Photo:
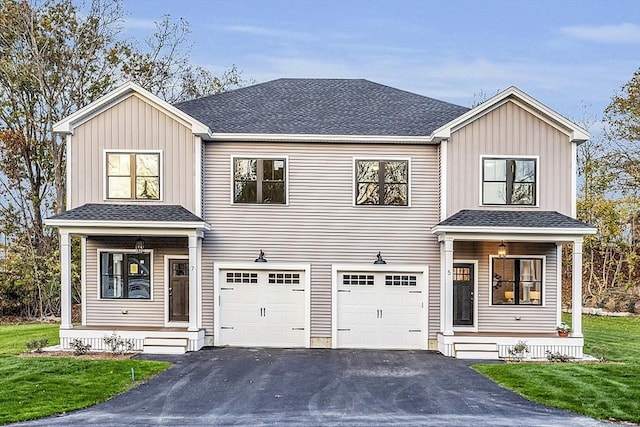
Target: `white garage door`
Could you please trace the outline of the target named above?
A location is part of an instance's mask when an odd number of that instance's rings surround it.
[[[305,271],[253,271],[221,270],[219,280],[219,345],[255,347],[305,347],[305,341]]]
[[[426,312],[424,274],[420,272],[348,272],[340,271],[337,275],[337,309],[336,348],[404,349],[427,349],[426,329],[427,321]]]

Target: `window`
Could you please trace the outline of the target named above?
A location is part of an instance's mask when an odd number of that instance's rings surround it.
[[[374,286],[374,275],[356,274],[343,274],[343,285],[355,285]]]
[[[300,273],[268,273],[268,284],[300,284]]]
[[[383,205],[408,206],[408,160],[389,160],[385,161],[363,160],[356,160],[356,205]]]
[[[107,185],[107,199],[137,199],[160,200],[160,153],[106,153]]]
[[[233,160],[234,168],[234,203],[271,204],[286,204],[286,159],[259,159],[237,158]]]
[[[226,275],[226,282],[230,284],[232,283],[253,284],[258,284],[258,277],[257,273],[241,272],[227,272]]]
[[[100,253],[101,289],[101,298],[110,299],[150,299],[150,277],[151,265],[149,253],[135,254],[105,252]]]
[[[542,259],[510,258],[492,258],[492,272],[493,276],[492,291],[492,303],[495,305],[542,305]]]
[[[385,286],[416,286],[417,282],[417,276],[413,275],[385,275]]]
[[[530,159],[484,158],[483,161],[483,193],[482,200],[485,205],[536,205],[536,159]]]

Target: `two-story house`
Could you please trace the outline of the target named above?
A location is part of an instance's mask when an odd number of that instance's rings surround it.
[[[573,247],[572,311],[581,314],[581,248],[583,236],[596,230],[576,219],[576,147],[590,136],[585,130],[513,87],[470,109],[364,80],[282,79],[172,105],[130,82],[58,123],[54,131],[67,136],[67,212],[49,218],[46,223],[59,229],[61,245],[62,301],[61,345],[68,347],[75,338],[100,349],[103,336],[113,332],[133,340],[137,349],[152,352],[196,351],[206,345],[336,348],[431,349],[460,358],[506,357],[509,347],[526,339],[533,357],[542,357],[548,349],[582,357],[581,316],[573,316],[572,337],[559,339],[554,331],[561,318],[562,247]],[[81,235],[82,285],[82,325],[71,324],[70,238]]]

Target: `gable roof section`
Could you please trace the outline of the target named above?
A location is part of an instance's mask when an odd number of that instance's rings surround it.
[[[451,121],[440,127],[433,132],[433,139],[440,140],[450,138],[451,133],[507,102],[511,101],[524,108],[544,121],[568,134],[572,142],[581,143],[589,139],[590,135],[589,132],[517,88],[512,86],[468,111],[455,118]]]
[[[389,136],[427,137],[435,130],[469,110],[470,109],[365,80],[345,79],[281,79],[180,103],[176,107],[209,127],[214,136],[222,134],[298,135]]]
[[[209,225],[205,221],[182,206],[178,205],[122,204],[105,204],[89,203],[45,219],[45,223],[50,226],[82,226],[89,225],[107,226],[117,225],[121,227],[139,227],[144,224],[153,227],[168,225],[180,228],[195,228],[210,229]]]
[[[490,232],[503,233],[507,230],[528,233],[542,230],[546,232],[555,230],[561,233],[583,235],[596,233],[597,229],[591,225],[554,211],[493,210],[461,210],[433,227],[433,233],[438,234],[449,232]]]
[[[193,133],[204,138],[209,137],[209,128],[197,120],[136,84],[132,82],[127,82],[104,96],[77,111],[54,125],[54,132],[62,134],[73,134],[74,128],[82,124],[133,94],[137,94],[152,105],[168,114],[177,118],[190,126]]]

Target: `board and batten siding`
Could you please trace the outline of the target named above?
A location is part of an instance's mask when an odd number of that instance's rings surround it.
[[[213,262],[253,261],[262,249],[268,262],[311,262],[311,338],[331,338],[331,265],[337,263],[373,263],[379,250],[389,265],[410,263],[430,267],[429,320],[430,337],[435,337],[439,320],[439,244],[430,229],[438,222],[438,150],[436,146],[383,144],[377,145],[314,143],[228,143],[215,142],[205,144],[204,197],[204,219],[213,226],[203,241],[203,326],[212,327],[213,311]],[[383,206],[354,206],[354,157],[366,159],[410,158],[411,207]],[[288,205],[232,204],[232,156],[257,158],[279,156],[288,157]]]
[[[524,243],[506,242],[509,256],[545,256],[543,279],[543,306],[509,305],[491,305],[491,290],[492,284],[489,276],[490,266],[490,255],[496,255],[498,242],[478,242],[456,241],[454,245],[454,260],[478,260],[478,271],[476,272],[478,280],[478,332],[521,332],[525,333],[554,332],[557,320],[557,310],[558,292],[557,279],[557,258],[556,245],[552,243]]]
[[[88,238],[86,249],[86,308],[86,324],[90,326],[124,326],[131,327],[142,326],[165,327],[165,298],[166,276],[164,260],[166,255],[188,255],[186,239],[150,239],[145,239],[145,245],[146,249],[152,250],[152,300],[126,299],[100,299],[100,278],[98,250],[112,250],[116,253],[119,249],[130,252],[134,245],[134,239],[119,238]]]
[[[524,208],[557,211],[571,217],[572,171],[572,144],[568,135],[512,102],[508,102],[452,133],[450,141],[447,145],[447,217],[463,209],[513,209]],[[539,156],[537,183],[539,196],[538,207],[496,206],[481,206],[481,183],[482,179],[481,156],[510,156]]]
[[[199,139],[192,134],[191,127],[179,119],[164,112],[135,94],[133,94],[78,126],[71,137],[70,160],[67,166],[71,168],[70,199],[69,209],[88,203],[131,203],[131,200],[105,200],[105,150],[157,150],[162,152],[163,163],[161,167],[161,201],[136,201],[136,203],[178,204],[195,213],[196,206],[195,171],[195,148]]]

